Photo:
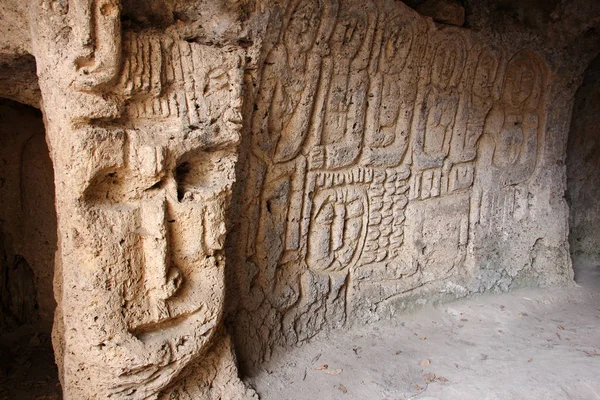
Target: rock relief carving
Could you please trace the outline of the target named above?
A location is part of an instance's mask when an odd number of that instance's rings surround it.
[[[316,271],[322,271],[335,272],[343,270],[353,262],[360,253],[361,243],[366,225],[365,217],[367,213],[366,193],[358,188],[350,186],[321,190],[316,194],[313,203],[313,215],[311,219],[311,228],[308,239],[308,252],[306,260],[308,267]],[[322,182],[326,188],[329,182],[325,182],[327,177],[322,176]]]
[[[478,143],[478,156],[477,169],[481,173],[474,195],[474,222],[489,226],[503,226],[511,221],[519,221],[529,214],[531,200],[527,182],[534,172],[540,156],[544,125],[543,111],[545,75],[543,63],[537,56],[526,49],[514,54],[507,63],[502,85],[501,95],[490,111],[486,119],[482,136]]]
[[[68,111],[72,120],[88,120],[92,118],[117,117],[118,113],[118,100],[107,94],[114,85],[119,76],[121,68],[121,22],[120,18],[121,4],[119,0],[35,0],[33,14],[38,16],[33,29],[35,36],[44,37],[44,43],[34,50],[38,53],[59,55],[54,65],[39,63],[38,75],[61,72],[49,80],[60,81],[60,86],[71,89],[69,106],[62,112]],[[38,45],[35,39],[34,47]]]
[[[359,263],[361,265],[382,261],[398,255],[402,246],[404,234],[403,229],[405,218],[405,209],[408,203],[408,177],[411,171],[406,167],[374,171],[374,177],[368,188],[369,208],[369,217],[365,245]]]
[[[521,81],[519,70],[544,70],[536,56],[510,55],[508,48],[490,45],[467,31],[454,28],[439,29],[417,16],[379,0],[360,5],[350,0],[338,4],[314,2],[304,8],[293,2],[285,15],[290,19],[295,11],[314,22],[304,32],[310,43],[295,61],[304,66],[314,53],[313,70],[296,69],[290,62],[284,39],[292,23],[284,23],[278,40],[266,54],[252,118],[252,148],[248,167],[257,176],[246,193],[261,194],[250,213],[259,219],[245,246],[251,286],[260,287],[243,318],[284,321],[268,333],[274,340],[295,342],[309,338],[329,321],[334,325],[346,321],[346,313],[377,313],[378,305],[428,289],[438,282],[467,273],[471,228],[495,204],[507,205],[506,215],[526,216],[521,206],[528,193],[519,187],[501,195],[495,184],[513,185],[528,167],[516,161],[538,157],[529,150],[511,150],[517,136],[508,129],[511,115],[542,114],[538,94],[506,107],[513,81]],[[340,309],[344,316],[326,316]]]
[[[59,0],[56,4],[63,4],[73,8],[77,15],[89,16],[89,21],[76,21],[74,27],[75,35],[81,42],[81,46],[77,46],[77,50],[84,50],[75,55],[73,62],[76,74],[73,81],[73,89],[84,91],[101,91],[107,88],[119,74],[121,65],[121,39],[120,0],[72,0],[68,2]]]
[[[110,372],[104,381],[107,393],[123,395],[134,391],[141,398],[159,392],[191,361],[205,351],[216,329],[223,303],[223,283],[224,261],[222,250],[225,233],[224,208],[228,201],[235,159],[234,142],[223,141],[221,150],[210,150],[199,144],[203,135],[192,136],[187,144],[172,140],[166,135],[134,129],[115,133],[96,131],[92,139],[113,142],[115,154],[120,151],[122,162],[100,168],[93,175],[84,193],[85,218],[97,222],[86,232],[80,231],[81,240],[90,253],[85,258],[86,269],[93,271],[94,279],[102,279],[105,283],[94,291],[94,298],[106,297],[99,310],[90,305],[82,317],[87,319],[94,315],[97,320],[90,321],[90,329],[99,331],[90,337],[91,345],[101,350],[86,354],[87,363]],[[118,341],[101,332],[106,325],[117,335]]]
[[[501,82],[502,84],[504,54],[496,48],[476,42],[469,50],[465,68],[459,89],[461,93],[456,122],[448,159],[454,164],[467,163],[473,163],[477,157],[477,143],[482,134],[487,117],[493,105],[499,98],[501,94]]]
[[[323,87],[325,96],[322,121],[319,117],[315,144],[310,151],[310,168],[333,170],[354,165],[359,157],[362,147],[366,117],[366,103],[369,80],[368,68],[377,14],[377,10],[372,4],[368,13],[364,10],[365,5],[359,6],[350,2],[342,2],[330,41],[331,53],[324,61],[323,70]]]
[[[488,132],[493,136],[495,147],[493,158],[493,166],[503,169],[502,178],[502,185],[512,185],[525,181],[533,172],[537,161],[541,122],[539,117],[544,79],[540,62],[537,56],[525,50],[515,54],[508,63],[505,75],[502,96],[502,102],[498,103],[489,118]]]
[[[264,62],[261,87],[257,98],[253,121],[253,152],[263,160],[272,160],[276,163],[289,161],[297,156],[308,132],[315,95],[321,72],[321,60],[328,34],[327,29],[320,17],[326,6],[322,2],[315,0],[300,0],[292,3],[286,15],[287,21],[280,39],[267,56]]]
[[[108,276],[115,275],[123,279],[113,283],[123,294],[121,309],[123,343],[117,348],[129,350],[136,359],[109,360],[121,369],[118,379],[113,379],[108,390],[121,395],[134,390],[141,397],[159,392],[190,362],[205,352],[215,333],[223,305],[224,286],[223,281],[224,266],[225,210],[229,201],[239,138],[241,96],[240,89],[239,55],[234,52],[224,56],[212,48],[180,41],[168,46],[166,53],[141,61],[150,70],[171,57],[173,67],[182,69],[169,76],[170,62],[165,62],[165,69],[156,68],[158,77],[135,74],[139,98],[132,97],[127,108],[141,119],[116,136],[124,162],[108,167],[98,168],[85,190],[84,198],[89,206],[88,219],[97,221],[92,230],[92,238],[105,237],[108,230],[116,243],[109,246],[105,239],[101,247],[94,241],[85,246],[98,252],[89,256]],[[155,125],[157,110],[163,116],[176,118],[176,124],[169,126],[168,120],[152,128],[142,118],[150,118]],[[137,38],[138,45],[159,51],[159,39]],[[170,113],[165,108],[150,108],[149,104],[161,106],[168,103]],[[165,85],[165,96],[156,86]],[[126,79],[125,89],[133,83]],[[170,97],[174,103],[161,102]],[[128,54],[130,60],[140,54]],[[165,71],[166,80],[161,78],[161,71]],[[103,338],[107,347],[111,339]],[[181,127],[192,128],[181,133]]]
[[[48,16],[36,28],[38,46],[48,43],[48,54],[40,54],[42,92],[50,96],[62,96],[67,104],[82,102],[80,110],[47,109],[48,129],[58,179],[65,183],[57,193],[61,236],[59,288],[59,311],[55,333],[65,397],[152,399],[172,383],[189,364],[202,358],[215,342],[224,303],[224,263],[225,215],[230,199],[241,126],[242,51],[232,47],[221,48],[184,41],[173,35],[144,32],[124,32],[122,48],[117,1],[70,1],[43,1],[39,5],[40,14]],[[52,53],[54,36],[38,34],[66,26],[73,27],[60,32],[72,32],[73,51]],[[72,73],[65,79],[46,74],[51,64],[66,65]],[[96,104],[89,99],[109,99]]]
[[[332,30],[329,19],[334,17],[337,10],[337,3],[308,0],[291,2],[285,13],[284,26],[277,41],[268,52],[261,71],[262,82],[257,94],[252,121],[252,151],[249,157],[252,171],[256,180],[252,185],[259,196],[249,207],[258,218],[255,222],[250,222],[249,232],[252,239],[249,243],[247,256],[263,269],[256,282],[266,290],[284,297],[272,300],[282,307],[294,301],[289,281],[294,279],[292,271],[278,267],[282,263],[298,260],[301,250],[301,218],[307,160],[302,150],[309,133],[316,94],[321,77],[322,56],[328,51],[328,38]]]
[[[414,18],[408,18],[403,15],[395,15],[382,22],[375,41],[375,50],[379,46],[378,52],[373,52],[371,69],[375,69],[376,73],[371,72],[371,90],[376,97],[370,102],[364,150],[365,163],[374,166],[394,167],[400,164],[408,148],[410,131],[412,122],[414,103],[418,86],[414,83],[418,76],[419,64],[422,55],[426,35],[424,31]]]
[[[120,12],[121,4],[120,0],[38,0],[41,13],[50,19],[51,23],[68,25],[73,44],[65,49],[68,54],[65,57],[68,65],[67,74],[70,87],[79,91],[102,91],[109,87],[119,75],[121,64],[121,29]],[[67,17],[70,23],[65,22]]]
[[[467,56],[467,50],[465,41],[461,34],[456,32],[446,33],[439,32],[431,39],[425,64],[431,63],[430,69],[425,75],[425,80],[419,83],[420,88],[423,92],[416,105],[418,110],[413,127],[414,140],[413,159],[414,167],[420,169],[440,167],[445,159],[449,154],[459,102],[458,86],[462,76]]]

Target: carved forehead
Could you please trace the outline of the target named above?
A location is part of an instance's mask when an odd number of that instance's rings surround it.
[[[302,0],[297,3],[292,12],[291,17],[292,20],[296,19],[300,19],[304,18],[311,19],[318,17],[318,13],[320,6],[318,1],[312,0]]]
[[[156,131],[148,131],[140,129],[128,130],[124,133],[126,138],[122,144],[122,150],[125,155],[131,155],[143,146],[157,149],[157,152],[164,154],[166,165],[174,163],[179,159],[193,153],[203,152],[208,153],[225,150],[235,152],[237,145],[237,141],[231,140],[220,139],[212,135],[207,135],[202,133],[197,130],[182,134],[181,132]],[[135,159],[130,159],[129,163],[135,163]]]
[[[385,27],[383,35],[386,40],[393,40],[404,43],[408,41],[412,40],[414,27],[406,18],[401,15],[396,15],[389,19],[385,23]]]
[[[122,5],[124,18],[141,25],[150,25],[153,27],[164,27],[175,23],[178,19],[183,20],[191,20],[202,19],[202,15],[221,15],[232,12],[236,12],[248,1],[226,0],[180,0],[176,1],[168,0],[122,0]]]
[[[537,61],[532,54],[526,51],[521,51],[514,56],[510,61],[507,68],[507,75],[521,74],[529,71],[533,74],[539,73],[539,65]]]

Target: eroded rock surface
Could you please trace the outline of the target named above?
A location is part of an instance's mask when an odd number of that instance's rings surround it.
[[[326,330],[374,322],[428,302],[526,286],[565,285],[572,281],[567,235],[568,210],[565,200],[565,149],[573,97],[585,66],[597,50],[600,11],[581,0],[571,7],[557,0],[527,11],[515,2],[467,4],[467,29],[449,25],[463,25],[464,16],[435,9],[426,17],[395,0],[190,1],[186,0],[36,0],[28,3],[11,0],[0,6],[0,15],[12,18],[0,26],[0,95],[41,108],[54,172],[58,241],[53,289],[57,302],[53,338],[65,399],[145,399],[248,398],[256,395],[239,381],[235,354],[250,372],[280,347],[300,344]]]
[[[258,68],[252,82],[255,89],[245,100],[253,106],[247,114],[247,153],[240,174],[240,222],[231,244],[236,261],[236,317],[232,317],[239,353],[249,372],[279,347],[300,344],[320,332],[339,327],[368,323],[433,300],[466,296],[477,292],[506,291],[519,286],[566,284],[572,280],[567,238],[568,209],[564,199],[564,150],[575,80],[585,65],[566,73],[566,56],[541,44],[545,36],[521,33],[516,25],[511,31],[481,27],[476,31],[436,24],[397,1],[322,1],[300,0],[276,10],[268,28]],[[563,31],[563,43],[574,38]]]
[[[225,215],[229,205],[241,125],[243,49],[233,46],[218,47],[184,40],[177,31],[129,30],[121,27],[121,4],[115,0],[50,1],[37,2],[33,7],[33,51],[36,57],[48,140],[55,169],[59,243],[54,291],[59,304],[54,325],[54,341],[65,399],[117,398],[148,399],[180,390],[174,379],[183,377],[187,367],[201,361],[201,372],[186,380],[186,393],[214,393],[223,398],[243,397],[245,389],[237,378],[227,337],[219,328],[224,302],[224,267]]]

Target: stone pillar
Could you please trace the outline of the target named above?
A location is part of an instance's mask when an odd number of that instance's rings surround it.
[[[182,40],[177,34],[144,30],[133,32],[121,31],[120,0],[36,0],[31,9],[34,54],[36,58],[48,141],[55,171],[58,248],[56,259],[55,294],[58,303],[53,336],[65,399],[155,399],[177,391],[180,398],[203,398],[211,393],[221,398],[239,398],[249,395],[239,380],[228,338],[220,328],[224,297],[224,259],[225,217],[230,201],[241,126],[243,52],[240,48],[209,46]]]

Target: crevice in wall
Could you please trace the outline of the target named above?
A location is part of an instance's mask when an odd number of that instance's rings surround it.
[[[600,123],[600,56],[597,56],[589,65],[584,75],[583,81],[576,94],[575,98],[567,147],[567,193],[566,197],[570,208],[569,229],[569,241],[576,281],[584,286],[592,274],[600,274],[600,232],[598,228],[600,221],[600,131],[598,127]]]
[[[51,333],[55,303],[53,291],[54,254],[57,246],[53,170],[45,137],[45,131],[40,110],[8,99],[0,99],[0,387],[10,392],[0,391],[0,398],[35,398],[37,394],[59,395],[61,387],[56,387],[56,370],[51,340]]]

